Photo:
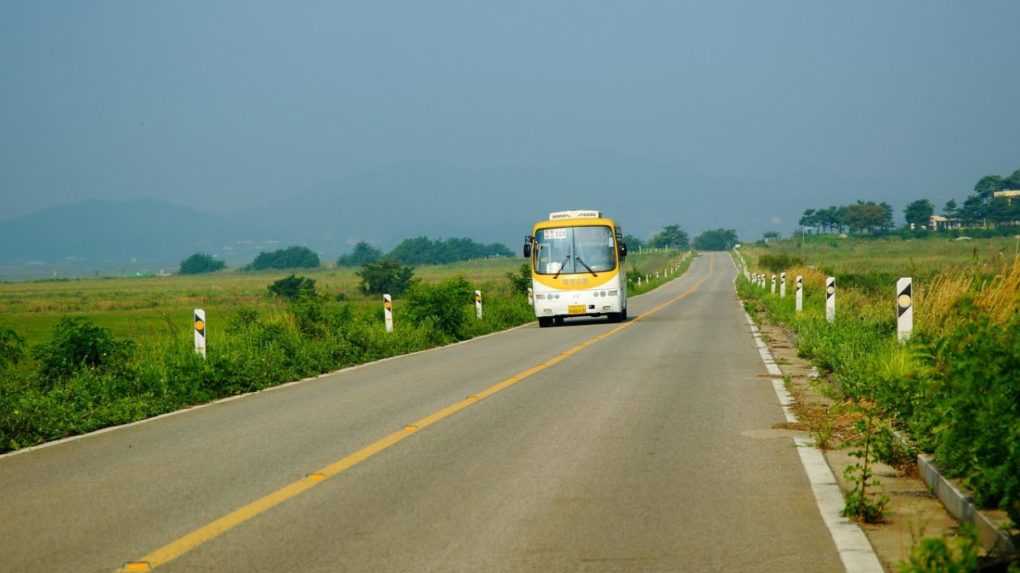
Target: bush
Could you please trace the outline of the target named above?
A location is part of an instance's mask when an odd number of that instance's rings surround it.
[[[414,267],[404,266],[397,262],[390,260],[384,260],[366,264],[356,273],[361,279],[360,290],[366,294],[389,294],[396,296],[403,294],[413,283]]]
[[[354,267],[377,261],[382,257],[382,252],[365,242],[359,242],[355,247],[351,253],[339,257],[336,262],[337,266]]]
[[[738,241],[737,235],[734,229],[719,229],[704,231],[694,239],[694,245],[695,249],[706,251],[723,251],[731,249]]]
[[[316,268],[320,266],[320,260],[317,254],[308,248],[300,246],[292,246],[285,249],[269,252],[261,252],[252,263],[245,267],[245,270],[282,269],[295,268]]]
[[[202,253],[195,253],[180,263],[179,274],[199,274],[215,272],[224,269],[226,266],[224,262],[219,260],[214,259],[211,255]]]
[[[24,341],[13,329],[6,327],[0,327],[0,371],[8,366],[17,364],[24,357],[25,351],[25,345]]]
[[[132,342],[127,340],[115,340],[108,330],[83,317],[64,317],[56,325],[52,339],[48,342],[36,348],[34,354],[39,363],[39,377],[42,387],[48,387],[59,381],[65,380],[81,370],[87,368],[108,371],[116,370],[125,366],[133,347]]]
[[[510,272],[505,275],[510,283],[511,292],[523,295],[527,295],[528,290],[532,287],[532,279],[531,266],[527,263],[523,263],[516,273]]]
[[[316,281],[310,278],[292,275],[276,281],[267,287],[270,294],[276,296],[289,300],[296,300],[302,298],[314,297],[316,293],[315,288]]]
[[[406,315],[411,321],[421,324],[428,324],[435,328],[441,336],[461,340],[464,336],[464,326],[468,316],[467,311],[468,305],[473,299],[473,288],[464,278],[454,278],[435,285],[417,284],[410,289],[406,301]]]

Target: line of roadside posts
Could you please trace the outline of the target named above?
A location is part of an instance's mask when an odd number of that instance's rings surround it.
[[[913,329],[912,277],[901,277],[896,281],[895,300],[897,319],[897,340],[903,343],[910,339]],[[836,278],[828,275],[825,282],[825,312],[826,320],[830,323],[834,323],[836,318]],[[802,275],[796,275],[795,280],[795,311],[799,313],[803,312],[804,304],[804,283]],[[754,287],[762,289],[769,288],[769,280],[767,275],[763,273],[748,273],[748,280]],[[778,278],[778,293],[780,298],[786,298],[786,272],[781,272]],[[777,275],[771,274],[771,281],[770,294],[775,295],[777,291]]]

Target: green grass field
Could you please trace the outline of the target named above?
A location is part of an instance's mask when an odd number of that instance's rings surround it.
[[[292,272],[315,279],[319,291],[330,296],[342,294],[355,304],[374,304],[377,297],[365,297],[358,289],[360,282],[353,268],[321,268],[317,269],[269,272],[244,272],[233,270],[204,275],[134,278],[89,278],[70,280],[0,283],[0,326],[10,326],[31,345],[44,342],[62,316],[87,316],[117,336],[140,340],[153,339],[168,335],[172,329],[185,330],[190,329],[192,308],[205,308],[213,332],[222,317],[231,315],[241,306],[263,309],[283,308],[284,304],[267,296],[266,286]],[[415,276],[428,283],[434,283],[460,275],[479,287],[503,289],[507,272],[516,271],[525,260],[517,258],[493,258],[467,261],[448,265],[423,266],[416,268]],[[663,268],[676,253],[658,252],[631,255],[626,262],[627,267],[650,273]]]
[[[795,240],[780,241],[766,246],[746,245],[744,252],[754,255],[783,253],[803,258],[806,263],[833,274],[872,272],[924,275],[954,267],[971,269],[975,266],[997,267],[1012,260],[1019,252],[1020,240],[1008,237],[962,240],[935,237],[920,239],[906,239],[895,237],[874,239],[840,238],[833,236],[810,237],[802,244]]]

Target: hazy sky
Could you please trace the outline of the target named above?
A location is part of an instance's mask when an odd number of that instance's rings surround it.
[[[602,154],[673,164],[700,176],[733,178],[777,196],[780,208],[731,221],[730,226],[758,231],[772,224],[789,229],[801,207],[864,198],[889,200],[898,208],[913,197],[962,198],[980,175],[1020,169],[1020,1],[974,2],[897,1],[853,2],[405,2],[47,2],[6,0],[0,12],[0,219],[79,199],[157,197],[215,212],[283,197],[363,171],[406,161],[435,161],[467,169],[551,165]],[[717,205],[722,221],[731,198],[725,190],[662,189],[662,194],[692,193]],[[555,204],[555,189],[549,189],[551,208],[600,206]],[[634,199],[655,203],[655,193]]]

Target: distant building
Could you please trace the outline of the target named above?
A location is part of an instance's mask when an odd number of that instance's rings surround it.
[[[944,216],[932,214],[929,218],[929,228],[933,231],[940,231],[963,228],[960,221],[954,218],[948,218]]]
[[[993,195],[996,199],[1001,197],[1007,199],[1010,205],[1012,204],[1012,200],[1017,197],[1020,197],[1020,189],[1013,189],[1011,190],[1005,190],[994,192]]]

